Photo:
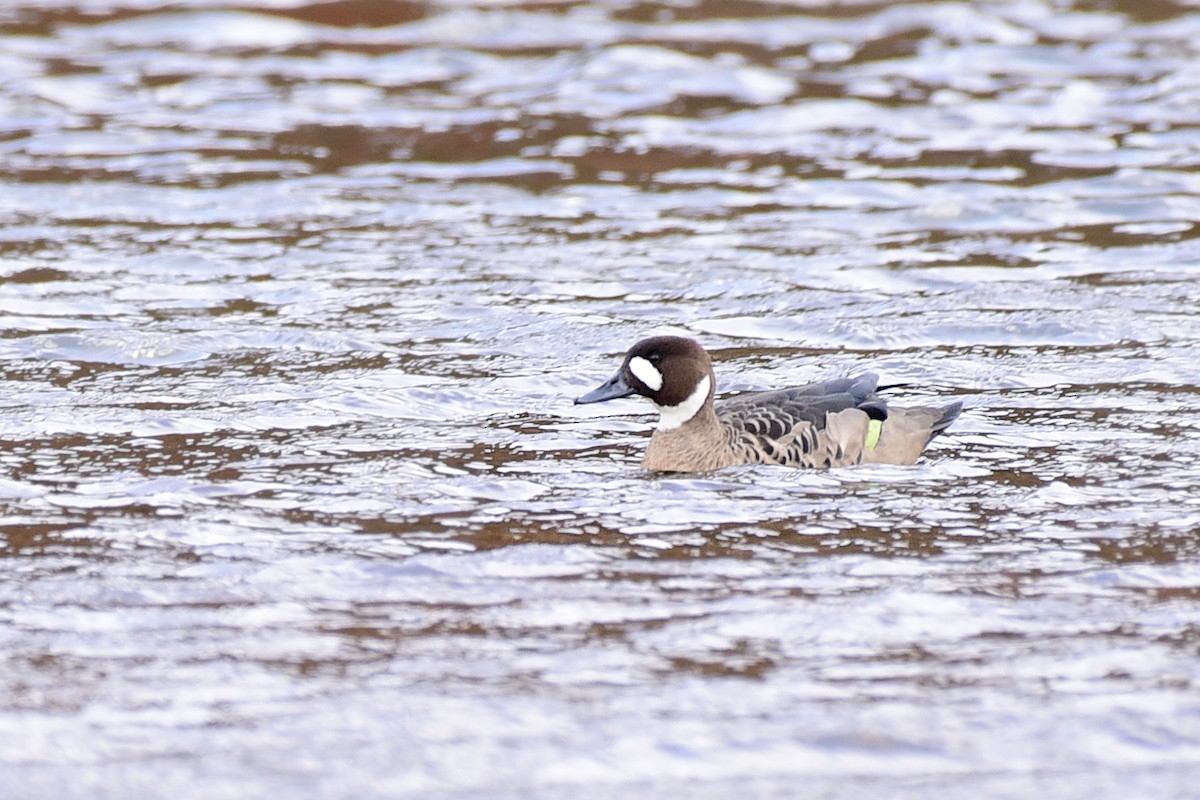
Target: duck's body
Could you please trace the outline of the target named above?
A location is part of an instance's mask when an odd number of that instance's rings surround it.
[[[714,404],[715,384],[710,357],[698,343],[682,337],[655,337],[639,342],[629,351],[620,371],[604,385],[578,399],[577,403],[600,402],[639,393],[654,402],[660,413],[660,422],[652,436],[642,464],[653,471],[704,472],[741,464],[762,463],[811,468],[825,468],[870,463],[913,464],[931,439],[949,426],[961,412],[961,402],[933,408],[889,409],[877,392],[877,376],[868,374],[775,391],[748,393]]]

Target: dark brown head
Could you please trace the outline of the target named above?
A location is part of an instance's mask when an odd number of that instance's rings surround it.
[[[712,398],[714,383],[710,357],[698,343],[688,338],[673,336],[658,336],[641,340],[629,350],[619,371],[603,385],[575,400],[577,404],[600,402],[636,394],[649,398],[658,408],[661,416],[659,428],[667,430],[677,427],[692,418]]]

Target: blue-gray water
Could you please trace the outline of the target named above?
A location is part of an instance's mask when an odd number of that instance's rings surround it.
[[[1192,794],[1200,775],[1200,13],[1191,3],[917,3],[413,2],[15,0],[0,9],[0,787],[4,798],[509,798],[598,797],[1179,798]],[[900,396],[962,398],[968,411],[918,466],[807,472],[749,467],[698,477],[646,477],[636,465],[652,420],[636,401],[575,408],[570,400],[612,373],[627,345],[653,332],[686,332],[711,348],[722,390],[776,387],[867,368],[915,386]]]

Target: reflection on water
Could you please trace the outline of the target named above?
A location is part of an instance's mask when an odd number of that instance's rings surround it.
[[[0,559],[0,792],[6,797],[178,796],[467,797],[792,796],[802,782],[814,796],[961,797],[1186,797],[1200,763],[1197,648],[1200,565],[1196,352],[1200,344],[1197,15],[1186,3],[814,4],[207,2],[21,0],[0,10]],[[646,409],[630,400],[600,410],[570,405],[635,338],[667,330],[700,337],[713,353],[722,390],[762,389],[870,367],[915,396],[961,396],[969,410],[918,466],[811,472],[745,467],[705,476],[644,476],[636,466],[648,432]]]

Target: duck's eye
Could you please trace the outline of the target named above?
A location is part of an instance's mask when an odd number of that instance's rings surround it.
[[[651,363],[656,365],[660,363],[662,359],[662,354],[655,352],[650,354],[647,358]]]

